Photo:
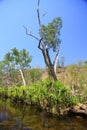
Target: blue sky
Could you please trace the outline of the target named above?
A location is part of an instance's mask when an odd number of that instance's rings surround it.
[[[0,60],[3,60],[4,55],[13,48],[15,47],[20,50],[24,48],[28,51],[33,58],[31,63],[31,67],[45,67],[43,59],[42,54],[38,48],[37,49],[38,43],[35,39],[26,35],[24,30],[23,25],[27,27],[29,31],[31,30],[34,35],[39,36],[38,33],[38,24],[36,8],[37,8],[37,0],[0,0]],[[86,60],[87,60],[87,0],[41,0],[40,5],[40,12],[42,16],[45,12],[48,12],[46,16],[41,18],[43,24],[47,25],[53,18],[57,17],[61,17],[63,22],[63,26],[61,30],[61,40],[62,40],[60,48],[59,57],[64,56],[65,58],[65,64],[67,65],[72,63],[76,63],[79,59]],[[53,52],[51,55],[53,56]]]

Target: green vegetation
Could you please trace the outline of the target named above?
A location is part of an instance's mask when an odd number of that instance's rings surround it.
[[[19,51],[18,49],[14,48],[12,50],[5,54],[4,59],[3,61],[0,61],[0,87],[4,87],[2,86],[6,87],[19,86],[25,85],[24,86],[30,85],[31,83],[36,81],[40,79],[42,74],[41,70],[36,68],[37,69],[33,68],[30,68],[30,63],[32,59],[32,56],[29,55],[29,51],[28,53],[25,49],[23,49]]]
[[[44,109],[47,111],[58,114],[63,114],[64,110],[65,112],[67,108],[72,107],[72,106],[77,104],[81,100],[79,100],[78,96],[72,94],[70,88],[66,86],[63,85],[61,81],[58,81],[54,82],[50,79],[48,78],[46,79],[42,81],[42,80],[32,84],[29,86],[24,86],[16,87],[18,86],[7,88],[1,88],[0,91],[0,96],[3,98],[9,98],[14,101],[16,102],[19,101],[23,103],[37,105],[39,108]]]
[[[3,98],[7,99],[9,98],[13,101],[18,102],[18,101],[25,104],[36,105],[41,109],[44,109],[49,112],[58,114],[60,115],[67,111],[67,110],[73,106],[77,105],[78,103],[82,103],[86,104],[87,98],[87,87],[86,89],[87,83],[87,66],[86,62],[82,62],[81,60],[76,64],[71,65],[66,67],[62,66],[63,67],[60,66],[56,69],[58,69],[57,76],[59,79],[56,81],[54,81],[50,76],[49,78],[49,74],[43,72],[46,72],[46,70],[38,68],[29,68],[29,64],[31,60],[31,57],[27,51],[23,49],[24,50],[19,51],[15,48],[14,47],[11,51],[6,54],[4,60],[0,62],[0,97]],[[48,75],[48,78],[44,79],[44,75],[45,73],[47,77]],[[23,84],[23,83],[23,77],[24,79],[27,85]],[[23,76],[20,72],[19,69],[21,69],[23,74]],[[27,61],[22,63],[22,59],[24,62],[24,60]]]
[[[5,68],[4,66],[6,72],[10,74],[11,74],[13,70],[18,70],[20,72],[23,84],[24,85],[26,85],[26,82],[24,76],[23,71],[29,67],[30,66],[29,63],[31,62],[32,58],[29,54],[29,52],[28,52],[24,49],[23,49],[19,51],[15,48],[12,48],[14,49],[10,49],[12,50],[6,54],[4,58],[4,62],[3,60],[4,64]]]

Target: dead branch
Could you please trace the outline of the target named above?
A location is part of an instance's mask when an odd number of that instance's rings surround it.
[[[40,0],[38,0],[37,10],[38,22],[40,27],[41,27],[41,23],[40,18],[39,8]]]
[[[46,13],[44,13],[41,17],[41,18],[47,15],[47,11]]]
[[[42,52],[43,48],[42,50],[41,45],[42,37],[39,41],[38,47]]]
[[[39,41],[40,39],[31,33],[32,32],[29,33],[27,28],[24,26],[23,26],[26,32],[26,35],[28,35]]]

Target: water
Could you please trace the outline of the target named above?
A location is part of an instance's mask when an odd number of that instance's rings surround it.
[[[49,117],[45,112],[41,112],[34,107],[35,106],[31,107],[18,104],[20,103],[13,104],[15,103],[11,103],[8,101],[0,101],[0,130],[87,130],[87,120],[80,118],[74,118],[76,117],[72,118],[60,119],[58,117],[58,119],[54,117]]]

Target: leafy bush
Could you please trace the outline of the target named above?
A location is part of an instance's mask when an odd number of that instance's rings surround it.
[[[33,83],[41,78],[42,72],[38,69],[33,68],[29,70],[29,76],[32,83]]]
[[[43,80],[34,83],[29,86],[25,86],[17,87],[8,88],[8,90],[4,89],[5,88],[0,89],[0,94],[7,94],[8,96],[17,100],[22,100],[27,103],[31,104],[33,104],[31,103],[36,104],[40,107],[45,109],[49,109],[49,111],[53,111],[51,110],[55,109],[55,111],[60,112],[60,110],[65,109],[72,106],[77,104],[79,102],[79,98],[71,93],[71,91],[69,87],[62,85],[64,84],[60,81],[53,82],[51,79],[44,79],[46,80],[41,81]]]

